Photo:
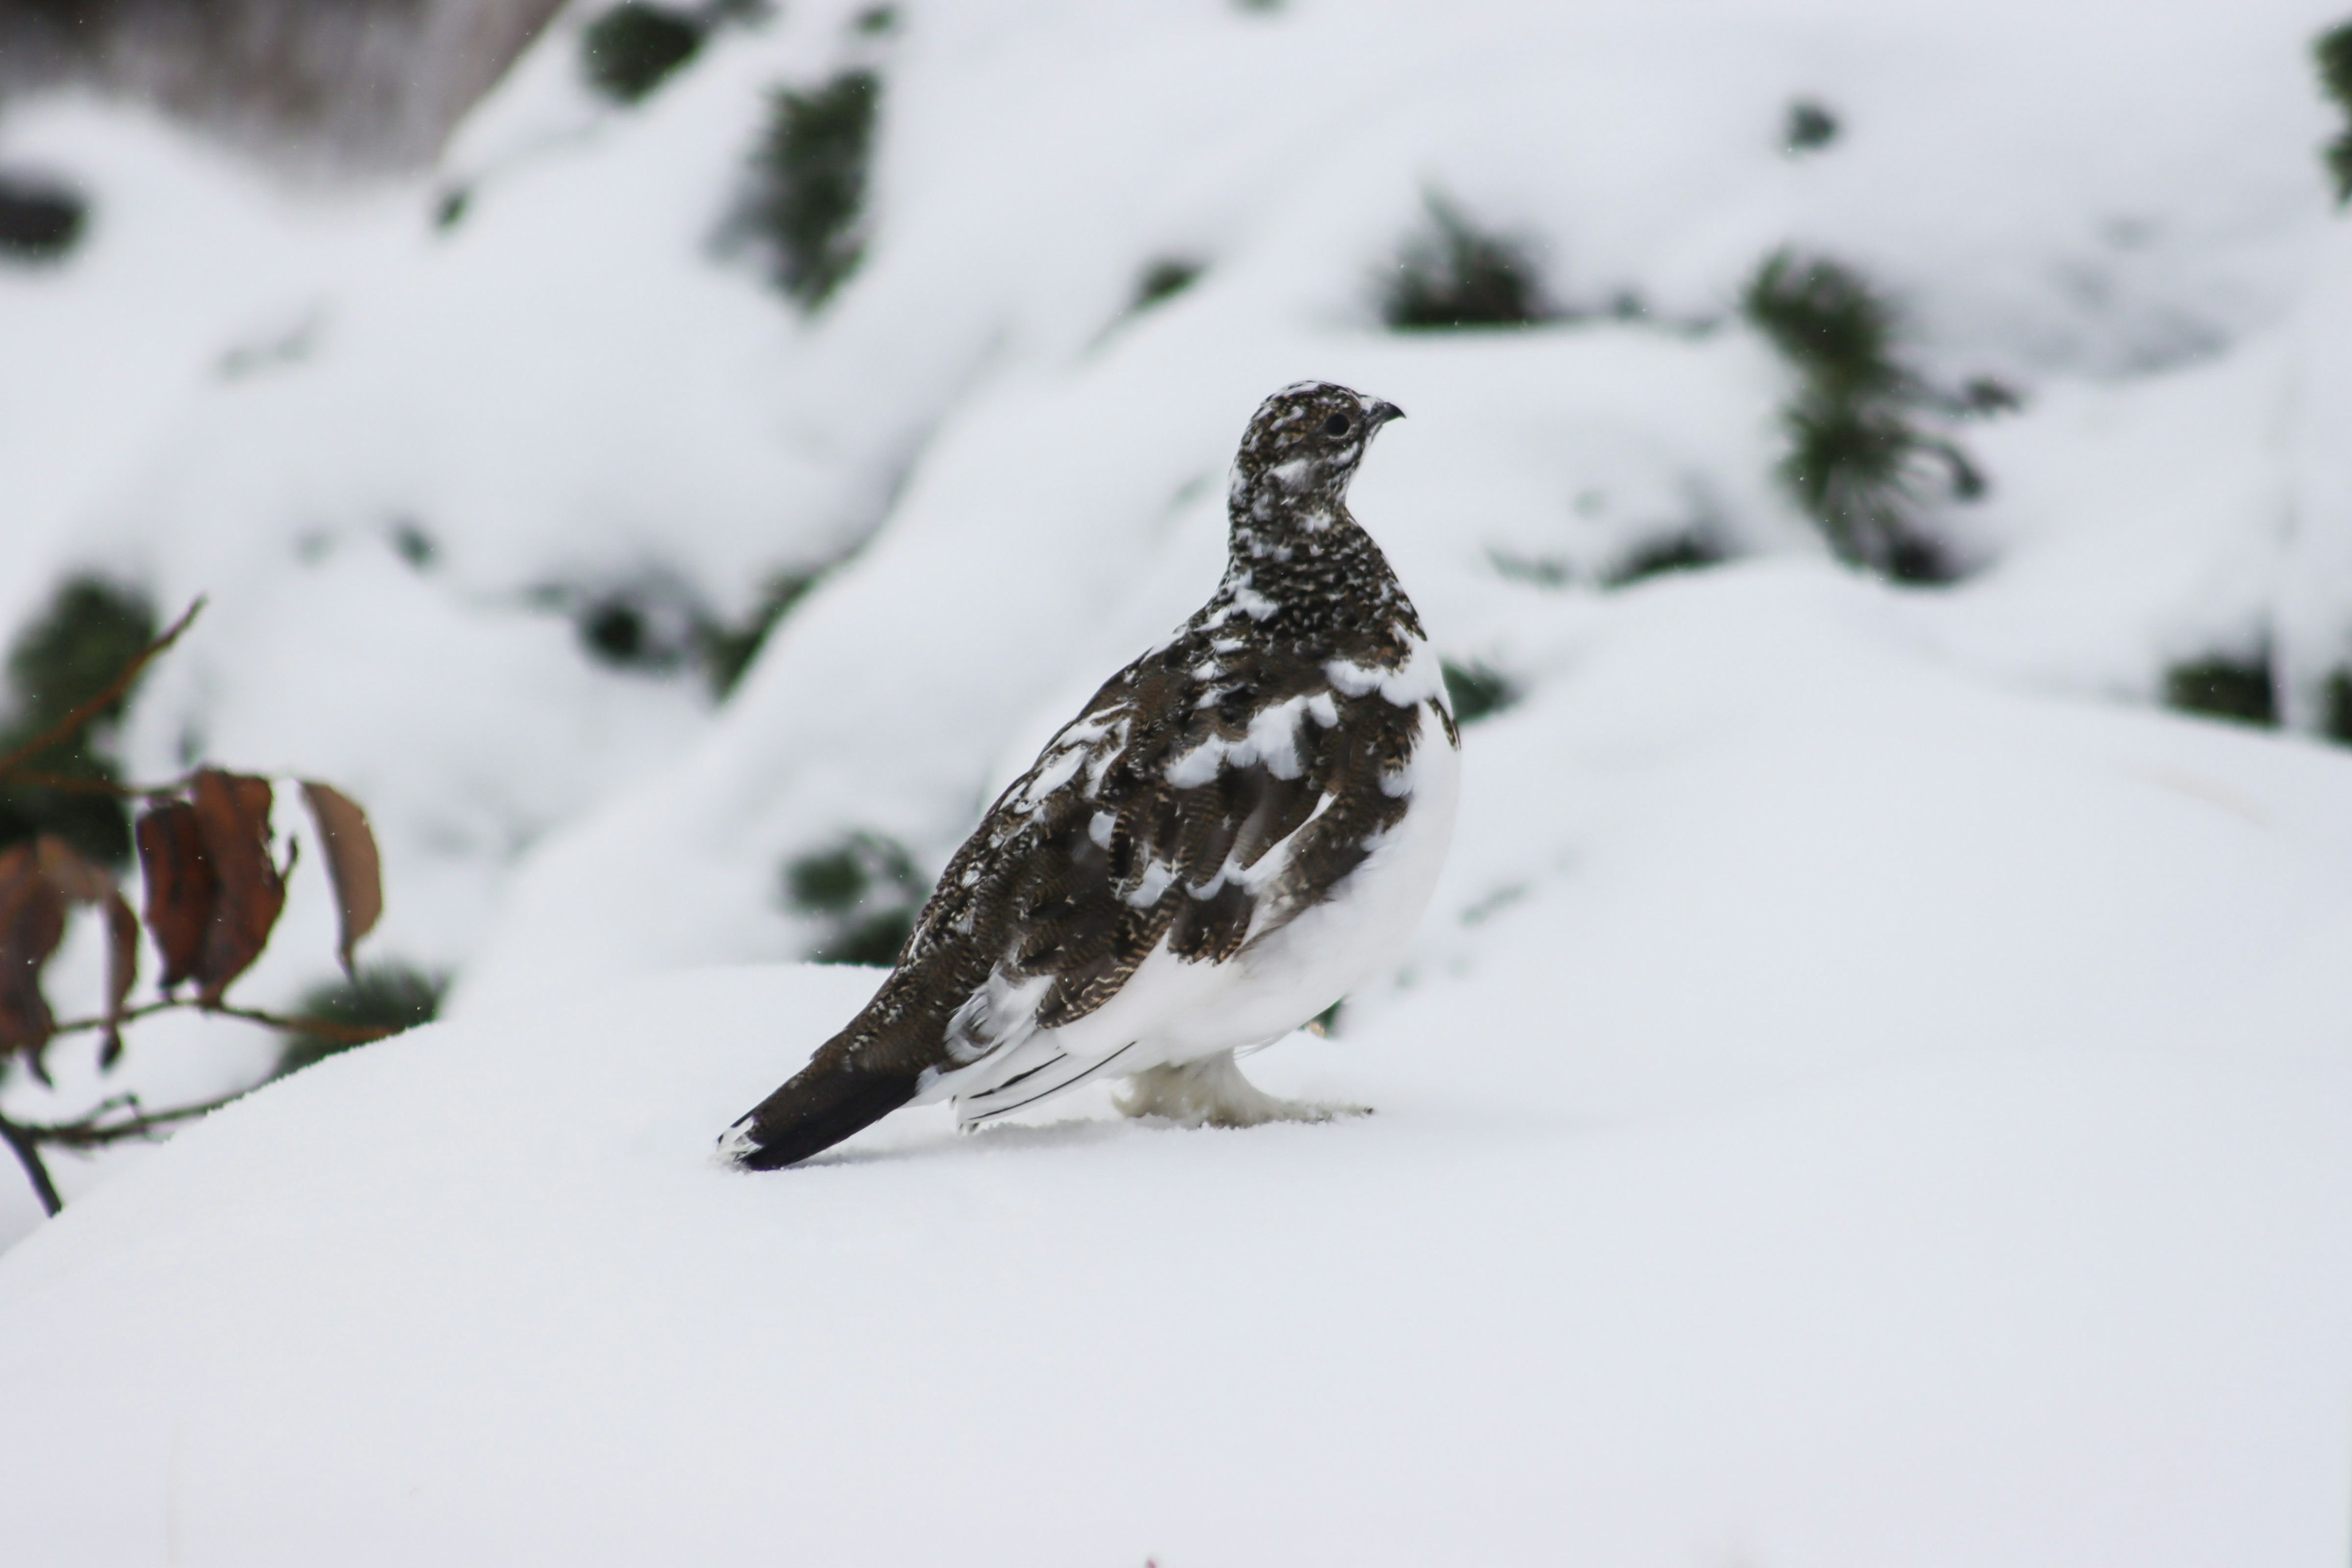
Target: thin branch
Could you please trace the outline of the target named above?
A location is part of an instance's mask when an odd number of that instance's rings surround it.
[[[72,795],[101,795],[122,800],[147,800],[176,795],[188,788],[194,774],[156,785],[130,784],[105,779],[18,769],[10,781],[18,785]]]
[[[0,1115],[0,1137],[15,1154],[48,1215],[59,1213],[63,1203],[40,1152],[44,1144],[83,1152],[130,1140],[149,1138],[179,1122],[203,1116],[237,1100],[248,1090],[156,1112],[140,1110],[135,1095],[111,1097],[74,1121],[52,1123],[23,1123]],[[166,1011],[184,1010],[231,1016],[284,1031],[305,1033],[342,1045],[361,1044],[400,1032],[400,1026],[347,1025],[328,1020],[285,1016],[191,996],[164,998],[127,1010],[111,1022],[116,1026]],[[66,1021],[52,1035],[103,1029],[110,1020],[95,1017]],[[127,1109],[132,1112],[127,1119],[109,1121],[110,1115]]]
[[[140,1111],[135,1096],[111,1097],[75,1121],[58,1123],[21,1123],[0,1115],[0,1138],[15,1153],[47,1216],[55,1217],[63,1208],[62,1198],[40,1152],[43,1144],[83,1152],[131,1140],[151,1138],[172,1125],[210,1113],[243,1097],[240,1092],[158,1112]],[[110,1122],[105,1120],[112,1111],[131,1110],[130,1118]]]
[[[403,1032],[409,1025],[374,1026],[350,1025],[320,1018],[280,1015],[217,1002],[207,1005],[198,1001],[193,1004],[201,1011],[236,1017],[288,1032],[304,1033],[339,1044],[357,1045],[374,1041]]]
[[[36,1143],[49,1143],[70,1149],[87,1149],[152,1135],[168,1126],[205,1115],[239,1100],[250,1090],[242,1090],[215,1099],[155,1112],[142,1111],[134,1096],[111,1098],[81,1117],[68,1122],[47,1124],[14,1124],[17,1132]],[[104,1120],[110,1112],[127,1108],[134,1112],[128,1120],[110,1122]]]
[[[106,1028],[110,1024],[119,1026],[163,1012],[185,1008],[194,1005],[192,999],[167,997],[157,1001],[128,1008],[111,1019],[100,1016],[68,1020],[55,1025],[51,1031],[51,1037]]]
[[[206,600],[200,595],[173,625],[131,660],[105,688],[31,740],[0,756],[0,777],[4,777],[23,763],[75,737],[86,724],[124,696],[145,667],[179,639],[205,606]]]
[[[190,1011],[234,1017],[289,1032],[302,1033],[340,1044],[353,1045],[367,1043],[401,1032],[409,1026],[369,1026],[346,1024],[328,1019],[278,1014],[193,996],[168,997],[130,1008],[111,1021],[118,1026],[168,1011]],[[110,1021],[101,1016],[64,1021],[54,1026],[52,1036],[105,1028]]]
[[[37,1135],[31,1130],[0,1117],[0,1140],[5,1140],[24,1169],[47,1215],[54,1217],[62,1208],[62,1200],[39,1153]]]

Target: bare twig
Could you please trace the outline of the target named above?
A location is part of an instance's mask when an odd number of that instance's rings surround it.
[[[339,1044],[357,1045],[371,1042],[400,1032],[408,1026],[367,1026],[344,1024],[328,1019],[278,1014],[191,995],[168,997],[126,1009],[114,1022],[119,1025],[170,1011],[191,1011],[239,1018],[284,1031],[307,1034]],[[61,1021],[53,1027],[52,1036],[103,1029],[110,1020],[95,1016]]]
[[[58,1123],[23,1123],[0,1115],[0,1142],[5,1142],[22,1166],[47,1215],[54,1216],[62,1210],[62,1198],[40,1152],[44,1144],[80,1151],[103,1147],[117,1142],[153,1137],[166,1127],[212,1112],[243,1096],[242,1092],[159,1112],[142,1111],[134,1096],[112,1097],[74,1121]],[[127,1109],[132,1113],[126,1119],[109,1121],[108,1116]]]
[[[42,1155],[44,1146],[85,1152],[127,1141],[151,1138],[178,1123],[205,1115],[241,1098],[248,1089],[152,1113],[141,1110],[134,1095],[112,1096],[75,1120],[54,1123],[21,1122],[0,1114],[0,1136],[16,1158],[47,1215],[56,1215],[63,1203]],[[219,1003],[207,1004],[196,997],[169,997],[124,1011],[118,1024],[167,1011],[184,1010],[235,1017],[285,1031],[304,1033],[341,1045],[358,1045],[401,1032],[401,1026],[347,1025],[328,1020],[289,1016]],[[103,1017],[69,1020],[57,1026],[56,1035],[105,1027]],[[127,1109],[131,1115],[110,1121],[109,1117]]]
[[[190,1001],[181,998],[166,997],[158,1001],[126,1008],[111,1021],[118,1025],[126,1024],[140,1018],[192,1005]],[[52,1037],[104,1028],[110,1021],[101,1016],[64,1021],[52,1026]]]
[[[277,1015],[258,1009],[247,1008],[223,1003],[206,1004],[192,1002],[199,1010],[240,1018],[286,1031],[304,1033],[340,1044],[356,1045],[375,1041],[404,1031],[409,1025],[375,1026],[349,1025],[321,1018]]]
[[[62,1200],[40,1155],[37,1137],[29,1130],[0,1117],[0,1140],[5,1140],[24,1169],[47,1215],[55,1216],[62,1208]]]
[[[26,761],[75,737],[84,726],[126,693],[144,668],[177,640],[205,606],[206,600],[200,595],[173,625],[131,660],[105,688],[31,740],[0,756],[0,776],[5,776]]]
[[[175,795],[183,792],[191,784],[193,774],[155,785],[131,784],[105,779],[19,769],[13,773],[10,782],[23,786],[71,795],[102,795],[121,800],[146,800]]]
[[[207,1114],[240,1100],[248,1089],[206,1100],[152,1113],[141,1110],[135,1096],[114,1096],[72,1121],[47,1124],[15,1124],[17,1131],[38,1142],[75,1149],[95,1148],[120,1142],[152,1137],[164,1128]],[[123,1121],[107,1121],[109,1114],[127,1109],[133,1113]]]

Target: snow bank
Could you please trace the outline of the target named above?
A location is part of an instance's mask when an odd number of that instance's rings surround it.
[[[571,12],[469,121],[431,179],[298,203],[131,114],[68,100],[10,107],[0,152],[91,191],[91,237],[63,267],[0,271],[0,619],[17,622],[62,571],[95,565],[215,607],[135,706],[131,771],[168,774],[185,752],[332,777],[372,806],[391,868],[383,953],[463,970],[457,1020],[297,1075],[158,1149],[63,1166],[69,1211],[0,1259],[7,1546],[28,1561],[1138,1563],[2340,1563],[2352,1461],[2352,1070],[2341,960],[2352,919],[2352,752],[2146,712],[2170,662],[2268,657],[2300,727],[2352,656],[2352,291],[2314,150],[2331,129],[2305,52],[2336,5],[901,5],[895,33],[857,32],[853,3],[795,2],[769,27],[731,27],[637,109],[588,97]],[[782,864],[851,830],[883,833],[935,867],[1073,705],[1209,591],[1223,551],[1219,480],[1255,400],[1297,376],[1336,376],[1404,405],[1355,496],[1448,655],[1507,677],[1517,702],[1466,732],[1465,819],[1449,876],[1403,968],[1253,1067],[1276,1090],[1379,1106],[1344,1125],[1190,1134],[1112,1121],[1100,1095],[967,1141],[914,1112],[810,1169],[753,1180],[713,1166],[709,1144],[857,1005],[870,971],[660,969],[797,956],[814,932],[779,904]],[[2010,377],[2027,406],[1964,431],[1994,488],[1941,521],[1987,570],[1948,593],[1895,593],[1837,573],[1772,482],[1788,370],[1731,317],[1741,279],[1783,243],[1845,258],[1901,300],[1925,373]],[[720,237],[771,93],[858,64],[885,79],[867,261],[820,316],[799,317]],[[1574,320],[1517,333],[1391,334],[1374,298],[1431,190],[1532,247]],[[612,591],[735,619],[772,572],[830,568],[723,706],[691,675],[592,660],[565,607]],[[161,1104],[250,1080],[268,1053],[157,1020],[113,1080],[61,1050],[61,1105],[130,1085]],[[301,879],[253,1000],[284,1000],[328,970],[325,902]],[[1750,559],[1702,575],[1598,589],[1633,550],[1696,530]],[[1780,128],[1799,98],[1837,113],[1836,142],[1791,158]],[[1189,290],[1138,310],[1139,279],[1169,258],[1203,267]],[[0,1237],[33,1223],[10,1187]]]
[[[1286,1040],[1251,1068],[1279,1092],[1372,1102],[1369,1120],[1220,1133],[1118,1122],[1100,1096],[1038,1108],[1035,1123],[957,1138],[940,1108],[889,1120],[812,1167],[753,1178],[715,1165],[710,1140],[859,1005],[876,972],[786,967],[688,972],[438,1026],[299,1074],[187,1132],[0,1259],[0,1383],[20,1417],[0,1434],[13,1550],[26,1563],[463,1561],[1370,1564],[1444,1562],[2336,1564],[2344,1541],[2352,1374],[2352,1074],[2339,957],[2352,914],[2352,760],[2308,743],[2002,693],[1956,674],[1880,593],[1819,568],[1762,566],[1624,594],[1542,655],[1539,696],[1469,732],[1461,849],[1404,976],[1347,1005],[1336,1038]]]
[[[92,197],[90,238],[59,267],[0,268],[0,620],[18,623],[61,572],[89,565],[142,581],[167,608],[208,591],[215,612],[136,704],[127,744],[135,772],[167,774],[198,743],[226,762],[330,773],[371,805],[397,881],[381,951],[467,975],[474,999],[514,994],[611,963],[797,955],[810,944],[772,897],[778,857],[826,840],[851,810],[938,862],[961,835],[1006,733],[1152,634],[1192,588],[1130,605],[1139,572],[1193,583],[1162,549],[1172,528],[1196,547],[1241,418],[1264,391],[1297,374],[1357,374],[1421,421],[1375,465],[1430,465],[1382,530],[1475,542],[1454,583],[1408,573],[1451,651],[1491,651],[1510,612],[1488,552],[1588,572],[1656,530],[1698,521],[1759,553],[1818,552],[1769,488],[1779,375],[1735,327],[1694,343],[1766,253],[1789,242],[1848,259],[1903,301],[1922,367],[1945,379],[1993,371],[2024,387],[2029,413],[1982,434],[1996,499],[1958,521],[1968,542],[2022,574],[1978,661],[2008,679],[2146,696],[2167,658],[2262,643],[2280,595],[2286,469],[2331,462],[2321,414],[2274,439],[2329,241],[2307,42],[2335,14],[2319,0],[2140,8],[1742,0],[1667,16],[1642,4],[1293,6],[903,5],[879,36],[843,0],[720,28],[679,76],[632,108],[596,100],[580,66],[588,6],[559,16],[428,174],[335,201],[295,200],[130,110],[62,99],[10,107],[0,160],[65,176]],[[866,265],[821,316],[803,318],[721,243],[772,93],[858,66],[884,80]],[[1409,349],[1378,331],[1375,295],[1433,192],[1533,247],[1552,298],[1588,313],[1627,300],[1662,326],[1645,349],[1609,324]],[[613,593],[734,620],[773,573],[817,569],[865,546],[762,680],[721,721],[693,673],[611,669],[588,657],[564,608]],[[2333,569],[2306,573],[2273,637],[2306,721],[2352,616]],[[912,723],[840,737],[839,715],[965,665],[914,708],[961,721],[915,747]],[[1138,319],[1130,308],[1147,268],[1173,258],[1205,268],[1193,289]],[[631,917],[656,887],[692,891],[712,918],[650,932]],[[2137,412],[2242,353],[2269,374],[2222,374],[2161,427]],[[1792,158],[1782,128],[1799,99],[1836,114],[1836,141]],[[256,1000],[285,1001],[321,973],[288,961],[253,977]],[[875,628],[919,624],[959,651],[906,650]],[[583,875],[616,844],[659,873]],[[938,564],[993,554],[956,595]],[[2112,422],[2145,438],[2086,440]]]
[[[797,957],[818,943],[779,897],[782,867],[852,832],[884,833],[935,868],[1072,703],[1204,597],[1218,571],[1220,479],[1248,411],[1268,388],[1310,374],[1365,386],[1412,413],[1367,468],[1357,509],[1395,559],[1446,654],[1520,676],[1517,653],[1583,623],[1594,583],[1643,545],[1693,532],[1745,553],[1819,559],[1822,546],[1771,485],[1787,372],[1730,320],[1740,284],[1765,254],[1789,242],[1853,261],[1902,301],[1916,361],[1944,380],[1997,372],[2026,390],[2028,410],[1966,432],[1993,478],[1992,500],[1945,521],[1993,569],[1918,618],[1955,658],[2003,684],[2148,700],[2174,661],[2276,649],[2306,722],[2352,625],[2352,601],[2321,587],[2290,617],[2281,410],[2301,362],[2291,331],[2328,232],[2311,148],[2326,128],[2305,55],[2317,10],[2035,13],[2065,39],[2021,52],[1979,7],[1878,13],[1759,5],[1711,10],[1709,29],[1622,6],[1219,14],[1158,8],[1021,29],[983,12],[916,13],[884,63],[888,101],[872,258],[798,349],[798,381],[868,420],[886,377],[900,407],[940,388],[935,425],[869,543],[801,607],[698,745],[535,844],[455,997],[460,1009],[674,963]],[[1433,190],[1535,247],[1554,298],[1587,313],[1632,298],[1641,322],[1586,319],[1520,333],[1391,335],[1375,331],[1378,283]],[[1120,313],[1148,264],[1172,256],[1206,268],[1193,288],[1139,317]],[[1779,126],[1799,98],[1833,105],[1841,138],[1817,155],[1786,156]],[[486,144],[547,108],[521,83],[483,120]],[[1528,569],[1568,585],[1531,597]]]

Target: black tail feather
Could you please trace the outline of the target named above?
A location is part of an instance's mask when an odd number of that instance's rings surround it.
[[[828,1060],[822,1055],[737,1122],[721,1143],[737,1164],[753,1170],[770,1170],[796,1163],[838,1142],[911,1100],[917,1089],[917,1079],[911,1076],[858,1071]]]

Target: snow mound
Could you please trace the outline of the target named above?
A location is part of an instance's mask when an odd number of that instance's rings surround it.
[[[21,626],[68,572],[90,569],[146,590],[167,616],[201,592],[214,606],[137,694],[121,741],[131,776],[170,778],[194,758],[330,778],[369,806],[393,887],[370,956],[452,976],[457,1014],[673,965],[789,959],[828,949],[837,932],[787,895],[790,868],[853,843],[887,844],[914,883],[943,864],[992,791],[1097,682],[1201,601],[1223,559],[1219,482],[1248,410],[1285,381],[1334,376],[1408,406],[1357,495],[1449,660],[1491,668],[1524,694],[1508,724],[1584,722],[1549,692],[1558,653],[1617,624],[1601,584],[1663,546],[1817,562],[1822,542],[1776,481],[1792,373],[1738,316],[1742,287],[1782,247],[1852,266],[1899,310],[1902,357],[1937,386],[1998,375],[2025,402],[1959,430],[1991,489],[1927,520],[1979,574],[1909,609],[1909,637],[2002,687],[2149,702],[2183,663],[2267,668],[2289,726],[2321,730],[2352,670],[2350,225],[2332,216],[2318,148],[2337,128],[2308,52],[2341,0],[2161,6],[1716,0],[1686,15],[1643,1],[1094,5],[1071,0],[995,6],[809,0],[734,15],[658,92],[625,107],[592,91],[582,61],[602,1],[561,14],[428,172],[334,195],[283,189],[133,107],[66,95],[9,105],[0,162],[88,196],[88,235],[57,264],[0,268],[0,626]],[[881,80],[860,268],[819,311],[782,298],[739,223],[777,100],[858,70]],[[1393,332],[1382,327],[1383,280],[1430,227],[1433,197],[1526,250],[1561,320],[1520,331]],[[86,1042],[59,1049],[60,1094],[14,1075],[8,1104],[47,1120],[126,1089],[157,1105],[249,1082],[258,1059],[156,1024],[104,1078]],[[331,911],[299,885],[279,939],[238,994],[288,1011],[330,975]],[[739,686],[719,700],[708,637],[742,650],[761,613],[814,578]],[[53,972],[75,1012],[96,994],[98,946],[78,937]],[[1804,106],[1840,128],[1808,152],[1787,131]],[[31,1226],[32,1209],[0,1194],[0,1241]],[[126,1156],[68,1169],[69,1196]]]
[[[1226,1133],[1117,1121],[1099,1095],[1039,1108],[1036,1121],[959,1139],[941,1107],[895,1117],[810,1167],[749,1177],[713,1161],[712,1139],[856,1008],[877,972],[796,967],[690,971],[469,1016],[306,1070],[195,1127],[0,1258],[0,1382],[19,1418],[0,1432],[13,1562],[567,1562],[1349,1564],[1538,1562],[1872,1564],[2340,1563],[2352,1443],[2352,1073],[2339,959],[2352,920],[2352,760],[2307,742],[2006,693],[1953,675],[1895,596],[1820,569],[1765,565],[1622,594],[1550,652],[1543,697],[1469,731],[1462,842],[1407,974],[1349,1003],[1335,1038],[1293,1037],[1251,1065],[1276,1092],[1375,1104],[1369,1120]]]

